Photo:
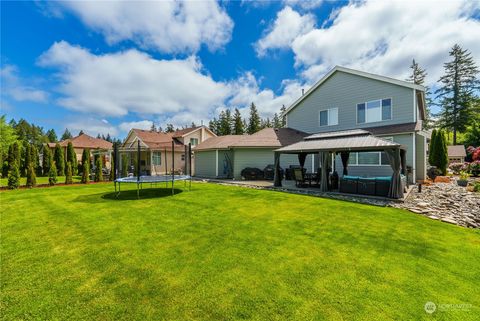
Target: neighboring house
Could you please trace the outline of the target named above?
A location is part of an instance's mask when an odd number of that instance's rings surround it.
[[[364,129],[381,138],[398,143],[406,147],[406,160],[410,181],[422,180],[426,178],[426,154],[428,133],[422,130],[422,122],[425,117],[425,87],[408,82],[337,66],[327,74],[287,109],[286,114],[287,127],[311,134],[341,131],[355,129]],[[391,175],[392,170],[383,152],[358,152],[350,154],[348,169],[350,175],[367,176]],[[339,154],[335,159],[335,169],[342,176],[342,164]],[[283,165],[283,154],[279,163]],[[318,163],[318,157],[314,157],[314,162]]]
[[[252,135],[230,135],[211,138],[201,143],[194,149],[195,159],[195,172],[197,177],[214,178],[226,178],[241,179],[241,172],[244,168],[251,167],[258,168],[262,170],[268,165],[274,164],[274,150],[281,147],[289,145],[302,140],[307,134],[299,131],[287,128],[274,129],[272,128],[266,128]],[[282,165],[284,168],[290,165],[298,165],[298,159],[296,155],[287,155],[282,160]],[[312,161],[307,159],[307,164],[312,164]]]
[[[172,133],[157,132],[148,130],[134,129],[130,131],[121,148],[120,162],[126,160],[129,166],[134,165],[136,161],[137,145],[139,140],[142,149],[141,154],[140,168],[141,172],[147,175],[155,175],[164,174],[171,171],[172,167],[172,162],[174,161],[174,169],[178,172],[183,172],[185,167],[185,146],[189,144],[193,147],[207,139],[216,136],[212,131],[205,126],[198,126],[175,131]],[[172,141],[174,144],[174,151],[172,151]],[[171,159],[174,153],[174,160]]]
[[[448,154],[448,158],[449,164],[452,163],[463,163],[465,160],[466,154],[466,150],[464,146],[465,145],[453,145],[451,146],[447,146]]]
[[[105,166],[110,169],[110,160],[112,149],[112,143],[105,140],[93,137],[83,133],[73,138],[58,142],[58,143],[64,150],[64,154],[66,158],[67,147],[69,142],[71,142],[74,148],[76,154],[77,160],[80,165],[82,156],[84,149],[89,149],[91,156],[95,153],[100,153],[105,156]],[[52,151],[53,154],[56,144],[57,143],[47,143],[48,146]]]

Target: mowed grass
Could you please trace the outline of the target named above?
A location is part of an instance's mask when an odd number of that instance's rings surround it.
[[[82,185],[1,192],[1,315],[4,320],[30,319],[43,320],[236,320],[241,319],[264,320],[477,320],[480,313],[480,232],[432,220],[401,210],[270,191],[197,183],[188,191],[180,182],[176,195],[172,197],[170,189],[145,189],[139,201],[134,190],[124,192],[115,200],[112,184]],[[438,308],[432,315],[425,313],[424,304],[429,301],[436,303]]]
[[[45,184],[49,184],[49,178],[47,177],[38,177],[37,175],[36,180],[37,185]],[[8,179],[9,178],[5,177],[4,178],[0,178],[0,187],[3,187],[8,186]],[[81,176],[73,176],[72,178],[74,183],[80,183],[81,181]],[[65,176],[58,176],[57,179],[57,183],[65,183]],[[26,184],[26,177],[21,177],[20,180],[20,186],[25,186]]]

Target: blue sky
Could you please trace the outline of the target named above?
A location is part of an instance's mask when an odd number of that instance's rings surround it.
[[[130,127],[149,128],[152,122],[161,127],[170,122],[178,126],[209,121],[222,108],[239,108],[246,116],[250,102],[255,102],[263,116],[271,116],[284,105],[288,105],[336,64],[403,79],[407,76],[409,64],[414,57],[429,73],[428,82],[432,87],[442,72],[442,63],[448,60],[448,50],[456,42],[471,51],[476,61],[480,61],[479,2],[447,1],[440,6],[431,1],[416,3],[414,12],[410,2],[346,2],[285,0],[268,2],[190,2],[186,3],[150,2],[137,3],[129,2],[1,2],[1,113],[15,119],[24,118],[46,128],[54,128],[60,135],[67,126],[75,135],[80,129],[94,135],[100,133],[123,137]]]

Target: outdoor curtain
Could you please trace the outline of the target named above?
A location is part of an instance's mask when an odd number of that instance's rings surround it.
[[[298,158],[300,165],[300,166],[303,170],[304,167],[307,155],[306,153],[300,153],[298,154]]]
[[[343,170],[343,175],[348,175],[348,168],[347,170],[348,165],[349,155],[351,153],[347,152],[341,152],[340,154],[342,162]]]
[[[403,192],[400,173],[401,167],[401,160],[400,149],[390,149],[384,150],[390,162],[393,172],[388,196],[391,198],[395,198],[397,199],[403,197]]]
[[[319,152],[319,159],[321,167],[320,188],[320,192],[327,192],[328,190],[328,171],[329,153],[327,152]]]
[[[281,187],[282,185],[281,181],[282,179],[280,176],[280,153],[276,152],[274,154],[274,186],[277,187]]]

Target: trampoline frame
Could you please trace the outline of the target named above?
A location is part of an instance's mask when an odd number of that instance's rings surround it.
[[[192,175],[191,174],[192,169],[191,164],[192,153],[191,148],[191,143],[185,146],[185,156],[188,157],[188,176],[187,173],[187,159],[185,159],[185,164],[184,169],[185,175],[175,175],[175,145],[173,140],[172,143],[172,168],[171,175],[167,174],[168,167],[167,166],[167,155],[165,151],[165,169],[166,173],[165,175],[151,176],[140,176],[141,152],[140,140],[137,141],[137,161],[136,176],[118,177],[119,171],[118,160],[119,162],[119,152],[118,143],[114,143],[114,153],[113,157],[114,163],[114,175],[113,180],[117,199],[121,192],[121,183],[131,184],[132,183],[137,185],[137,198],[140,199],[140,190],[143,189],[143,183],[150,183],[151,185],[166,182],[166,188],[168,188],[168,182],[172,182],[172,197],[175,193],[174,186],[175,181],[184,181],[186,187],[188,180],[189,186],[189,190],[191,190]],[[117,190],[117,183],[118,185],[118,193]],[[146,179],[148,178],[152,178],[154,179]],[[154,178],[158,177],[158,179]]]

